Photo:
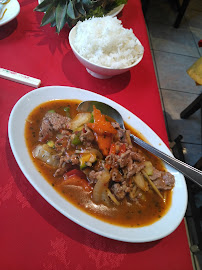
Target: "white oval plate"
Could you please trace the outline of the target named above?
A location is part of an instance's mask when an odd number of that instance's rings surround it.
[[[6,4],[4,9],[7,8],[7,10],[4,15],[2,19],[0,21],[0,26],[1,26],[11,21],[12,20],[19,14],[20,10],[20,6],[17,0],[10,0],[8,4]]]
[[[184,216],[187,205],[187,189],[183,175],[167,165],[167,170],[174,174],[176,182],[173,191],[172,204],[166,215],[158,221],[151,225],[139,228],[126,228],[112,225],[97,219],[85,213],[74,206],[57,193],[45,179],[41,175],[36,169],[31,159],[26,146],[24,135],[25,121],[31,111],[37,106],[42,103],[50,100],[61,99],[97,100],[110,105],[119,111],[122,115],[125,121],[130,125],[135,127],[138,131],[142,133],[151,144],[162,151],[170,155],[172,154],[161,139],[141,120],[133,114],[118,104],[100,95],[84,90],[76,88],[60,86],[51,86],[47,87],[43,87],[28,93],[19,100],[14,107],[10,115],[8,126],[8,132],[10,144],[16,160],[20,168],[26,177],[36,190],[55,208],[62,214],[76,223],[93,232],[109,238],[127,242],[148,242],[163,238],[173,232],[178,227]]]

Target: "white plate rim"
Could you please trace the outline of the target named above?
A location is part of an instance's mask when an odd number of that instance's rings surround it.
[[[123,4],[120,5],[116,7],[108,13],[107,12],[107,16],[111,16],[114,17],[116,16],[121,12],[125,5]]]
[[[12,20],[17,16],[18,16],[18,15],[20,11],[20,5],[18,1],[16,0],[9,0],[11,1],[7,4],[6,4],[5,8],[7,8],[7,10],[4,15],[4,16],[0,22],[0,26],[4,25],[5,24],[6,24]]]
[[[112,106],[122,114],[125,121],[130,124],[134,122],[138,130],[145,136],[148,141],[152,138],[153,145],[169,155],[173,155],[157,134],[140,119],[119,104],[101,95],[82,89],[65,86],[47,86],[31,91],[20,98],[13,108],[10,115],[8,125],[8,135],[10,144],[15,158],[20,168],[25,176],[32,185],[46,201],[66,217],[83,227],[97,234],[113,239],[126,242],[131,242],[135,243],[159,240],[173,232],[179,225],[183,219],[187,205],[187,190],[184,176],[171,167],[166,165],[167,170],[174,174],[176,179],[176,183],[173,191],[172,200],[172,204],[167,214],[158,221],[151,225],[138,228],[125,228],[109,224],[91,216],[78,209],[58,194],[51,186],[37,171],[32,162],[25,144],[24,133],[24,129],[25,121],[28,115],[35,107],[48,100],[61,99],[97,100],[107,103]]]

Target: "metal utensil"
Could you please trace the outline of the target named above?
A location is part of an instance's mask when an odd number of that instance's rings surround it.
[[[134,135],[133,134],[129,135],[134,142],[155,155],[174,168],[179,171],[185,176],[197,184],[202,187],[202,171],[199,170],[173,157],[166,154],[145,142],[140,139]],[[98,109],[102,112],[100,113],[107,115],[111,117],[117,122],[118,122],[121,128],[125,130],[124,122],[122,117],[119,112],[110,106],[104,103],[96,101],[85,101],[81,103],[80,103],[77,109],[80,112],[92,112],[93,110],[93,105],[95,105],[97,109]]]

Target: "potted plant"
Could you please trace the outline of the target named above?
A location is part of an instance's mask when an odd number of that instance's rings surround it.
[[[41,24],[43,26],[49,24],[53,27],[56,27],[56,32],[59,33],[66,23],[71,29],[80,19],[81,21],[92,17],[100,17],[105,15],[115,8],[123,4],[127,4],[127,0],[43,0],[34,10],[39,12],[43,12],[44,14]]]

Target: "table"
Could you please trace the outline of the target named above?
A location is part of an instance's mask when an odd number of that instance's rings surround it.
[[[184,221],[180,225],[172,234],[161,240],[149,243],[136,244],[120,242],[102,237],[91,232],[70,221],[51,206],[41,197],[29,183],[20,170],[14,158],[9,145],[7,130],[9,115],[15,103],[25,94],[35,89],[28,86],[9,81],[4,79],[0,79],[0,126],[1,130],[0,137],[0,166],[1,170],[0,193],[0,268],[8,270],[21,269],[38,270],[73,269],[77,270],[88,269],[156,269],[174,269],[181,270],[192,269],[192,265]],[[1,67],[41,79],[41,86],[56,85],[66,85],[85,89],[106,96],[124,106],[138,116],[156,132],[167,145],[168,142],[158,89],[141,5],[140,0],[130,0],[119,16],[125,28],[132,28],[134,32],[145,48],[144,57],[140,64],[128,72],[117,77],[105,80],[100,80],[92,77],[78,61],[73,54],[68,43],[68,28],[63,29],[59,35],[55,33],[55,29],[46,26],[41,29],[40,24],[43,14],[32,11],[38,3],[34,0],[20,0],[21,11],[17,18],[0,28],[0,63]]]

